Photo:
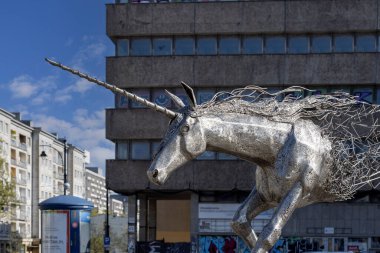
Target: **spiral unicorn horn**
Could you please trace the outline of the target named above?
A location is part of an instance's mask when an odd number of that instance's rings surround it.
[[[47,58],[45,58],[46,61],[52,65],[60,68],[71,73],[87,80],[90,82],[97,84],[106,88],[116,93],[118,93],[126,97],[144,105],[148,107],[149,108],[164,114],[170,118],[171,119],[175,118],[177,114],[173,111],[154,103],[149,101],[134,94],[126,91],[115,86],[99,80],[86,74],[82,73],[78,70],[73,69],[60,63],[51,60]]]

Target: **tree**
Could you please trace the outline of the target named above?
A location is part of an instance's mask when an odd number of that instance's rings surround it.
[[[8,224],[10,231],[10,217],[12,213],[11,208],[17,208],[18,202],[16,196],[16,184],[15,180],[10,177],[9,173],[9,169],[4,159],[1,155],[3,153],[2,146],[3,140],[0,139],[0,222]],[[20,247],[22,243],[22,239],[18,232],[10,232],[9,236],[9,244],[5,247],[7,247],[6,252],[19,252]]]
[[[9,174],[9,170],[7,167],[3,157],[0,156],[0,217],[4,216],[4,213],[9,210],[10,205],[12,204],[16,204],[17,202],[15,189],[16,189],[14,180],[10,178]],[[2,153],[2,145],[0,145],[0,154]],[[3,142],[0,138],[0,144]]]

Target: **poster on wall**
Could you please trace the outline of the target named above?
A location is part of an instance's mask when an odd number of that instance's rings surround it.
[[[200,203],[199,206],[199,219],[227,219],[231,220],[241,204],[239,203],[222,203],[224,204],[216,203]],[[255,219],[271,219],[271,218],[273,214],[273,209],[260,213]]]
[[[88,211],[80,211],[80,252],[82,253],[86,253],[90,252],[90,212]]]
[[[200,236],[199,239],[199,253],[238,253],[238,237],[236,236]]]
[[[68,241],[69,235],[69,210],[44,210],[42,213],[42,247],[43,253],[64,253],[68,252],[69,246],[69,239]]]

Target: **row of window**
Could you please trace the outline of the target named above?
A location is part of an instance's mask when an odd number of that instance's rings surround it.
[[[0,133],[3,133],[7,135],[9,134],[9,125],[8,123],[4,123],[4,122],[0,120]]]
[[[249,1],[247,0],[115,0],[115,3],[166,3],[177,2],[175,3],[182,2],[230,2],[235,1],[233,2],[240,1]]]
[[[380,51],[379,43],[380,37],[378,34],[353,34],[326,34],[304,35],[272,35],[238,36],[205,36],[185,37],[181,36],[167,37],[146,37],[120,38],[115,41],[116,49],[116,56],[159,56],[182,55],[237,55],[242,54],[246,55],[255,54],[283,54],[336,53],[365,52],[376,52]]]
[[[367,102],[380,104],[380,87],[378,88],[371,86],[327,86],[323,87],[308,87],[314,91],[295,92],[294,95],[298,97],[302,97],[313,94],[324,94],[336,91],[341,91],[349,93],[355,96],[357,96],[358,100]],[[174,105],[164,89],[131,89],[129,91],[137,95],[167,108],[174,108]],[[226,88],[219,89],[211,88],[199,88],[195,90],[197,102],[199,104],[209,101],[213,97],[216,92],[224,90],[233,90]],[[121,95],[116,95],[115,108],[145,108],[142,104],[132,101]],[[181,98],[186,105],[188,102],[187,97],[183,89],[167,89],[171,92]],[[281,90],[283,88],[277,87],[269,87],[267,92],[276,92]]]
[[[116,144],[116,159],[125,160],[151,160],[157,152],[159,147],[160,141],[154,140],[145,140],[137,141],[118,141]],[[196,160],[237,160],[238,158],[234,156],[222,153],[207,151],[201,155],[196,158]]]

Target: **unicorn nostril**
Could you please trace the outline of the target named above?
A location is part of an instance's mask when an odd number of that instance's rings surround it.
[[[158,176],[158,171],[156,168],[153,172],[152,177],[155,178]]]

